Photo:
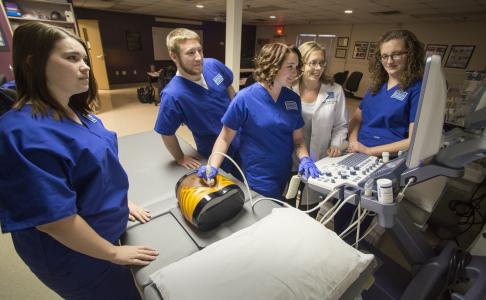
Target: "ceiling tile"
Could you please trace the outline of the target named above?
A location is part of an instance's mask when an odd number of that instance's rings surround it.
[[[302,0],[244,0],[243,23],[275,24],[290,24],[327,23],[391,23],[416,21],[459,20],[466,18],[480,19],[486,12],[486,0],[305,0],[305,4]],[[212,20],[216,17],[220,18],[224,17],[226,10],[226,0],[117,0],[107,1],[85,0],[73,0],[73,6],[105,10],[120,11],[129,11],[133,13],[200,20]],[[401,11],[401,15],[378,17],[372,13],[381,11],[396,10]],[[344,9],[351,9],[355,12],[351,15],[344,15]],[[277,21],[269,21],[269,15],[278,15]],[[205,4],[205,9],[195,9],[196,4]],[[113,7],[108,7],[110,3],[103,3],[105,7],[100,7],[100,2],[112,2]]]

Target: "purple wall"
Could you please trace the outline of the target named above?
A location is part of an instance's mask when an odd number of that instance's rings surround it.
[[[3,12],[4,11],[0,11],[0,26],[3,38],[7,45],[7,49],[0,50],[0,74],[5,75],[7,80],[13,80],[13,74],[9,67],[12,63],[12,52],[11,54],[12,46],[12,36],[8,22]]]
[[[225,41],[225,24],[216,22],[204,22],[201,26],[193,25],[155,22],[155,17],[146,15],[119,13],[77,8],[74,8],[77,19],[98,19],[103,47],[105,54],[105,59],[108,75],[109,84],[133,83],[142,82],[147,80],[146,72],[151,64],[155,64],[156,68],[164,67],[173,63],[170,61],[154,61],[152,34],[152,27],[184,27],[192,29],[199,29],[203,30],[204,39],[203,43],[204,53],[205,57],[214,57],[224,62],[224,56],[225,46],[219,43]],[[256,27],[244,25],[242,45],[242,57],[250,55],[254,56],[254,47],[256,36]],[[135,32],[140,32],[142,41],[142,50],[138,51],[129,51],[127,48],[126,37],[126,31]],[[127,75],[115,75],[116,70],[123,70],[127,71]],[[137,70],[137,75],[133,74],[133,70]]]

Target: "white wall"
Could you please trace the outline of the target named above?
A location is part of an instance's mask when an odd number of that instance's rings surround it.
[[[355,41],[363,41],[374,42],[384,33],[393,29],[406,29],[410,30],[416,34],[419,40],[425,44],[445,44],[449,45],[444,59],[446,59],[450,51],[451,45],[475,45],[476,47],[469,63],[467,69],[463,69],[443,68],[449,84],[460,87],[463,81],[466,70],[483,70],[486,66],[486,36],[483,29],[486,28],[486,21],[478,22],[434,23],[385,24],[345,24],[323,25],[290,25],[284,26],[285,37],[281,38],[274,38],[275,26],[257,26],[256,39],[270,39],[270,41],[278,41],[295,44],[297,37],[300,33],[333,34],[339,37],[346,36],[350,38],[347,50],[347,55],[345,59],[334,58],[335,50],[328,54],[328,59],[330,63],[328,67],[327,73],[331,75],[337,72],[346,70],[353,71],[361,71],[364,75],[357,93],[358,96],[363,96],[367,89],[369,84],[368,67],[368,60],[358,59],[352,59],[352,53]]]

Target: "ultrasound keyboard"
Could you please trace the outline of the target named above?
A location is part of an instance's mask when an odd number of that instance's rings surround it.
[[[378,157],[370,156],[360,153],[353,153],[338,157],[326,157],[316,162],[316,165],[322,174],[317,178],[308,178],[307,182],[310,188],[323,192],[328,192],[342,185],[346,185],[358,187],[363,185],[368,179],[374,173],[383,166],[383,162]]]

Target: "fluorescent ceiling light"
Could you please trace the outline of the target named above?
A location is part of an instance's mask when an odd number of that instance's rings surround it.
[[[175,23],[182,24],[198,25],[202,25],[204,23],[201,21],[197,21],[181,19],[174,18],[160,17],[155,17],[155,22]]]
[[[276,16],[275,15],[271,15],[270,17],[269,15],[269,18],[274,19],[276,19]]]
[[[197,5],[196,6],[196,7],[201,9],[205,7],[203,6],[205,5],[199,4]]]
[[[345,10],[344,13],[347,14],[352,14],[353,12],[353,10]]]

